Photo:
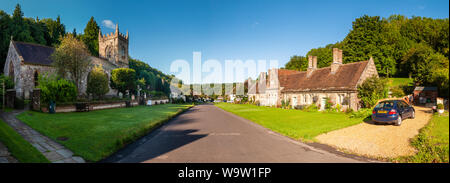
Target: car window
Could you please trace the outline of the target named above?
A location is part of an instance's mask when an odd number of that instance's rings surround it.
[[[375,108],[392,108],[394,106],[394,102],[390,101],[391,102],[381,102],[378,104],[377,105]]]

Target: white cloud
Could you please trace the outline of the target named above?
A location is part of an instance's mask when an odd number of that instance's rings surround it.
[[[115,25],[116,26],[111,20],[103,20],[102,23],[102,25],[106,27],[111,29],[115,29]]]

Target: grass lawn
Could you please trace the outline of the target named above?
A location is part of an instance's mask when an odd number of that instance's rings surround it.
[[[408,84],[413,82],[413,79],[409,78],[389,78],[389,82],[390,80],[389,86],[393,86],[392,87],[400,85],[408,85]]]
[[[0,141],[7,147],[9,151],[19,162],[26,163],[49,163],[50,161],[46,159],[44,155],[42,154],[29,143],[19,134],[7,124],[4,121],[0,120]]]
[[[247,104],[216,103],[215,105],[227,111],[252,121],[272,130],[292,138],[309,141],[314,141],[317,135],[339,129],[363,122],[363,118],[351,118],[347,115],[343,113],[312,112],[307,112],[299,110],[290,110],[258,106]]]
[[[188,108],[192,105],[172,104],[163,104],[165,105],[145,106],[141,106],[129,108],[119,108],[77,113],[62,113],[52,114],[29,111],[20,114],[18,118],[36,130],[55,140],[71,150],[77,155],[81,156],[86,160],[92,162],[98,161],[110,155],[126,145],[146,134],[155,127],[171,118],[183,110]],[[61,140],[67,138],[64,142]]]
[[[422,163],[449,163],[449,114],[450,113],[446,112],[442,115],[434,114],[429,124],[422,129],[417,137],[413,139],[411,144],[418,149],[418,153],[416,155],[408,157],[402,157],[398,159],[399,162]]]

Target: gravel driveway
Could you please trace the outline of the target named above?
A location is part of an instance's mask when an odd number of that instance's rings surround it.
[[[316,139],[320,142],[337,148],[346,152],[355,153],[357,154],[375,158],[391,158],[400,156],[415,155],[416,149],[410,145],[410,139],[418,135],[420,129],[424,127],[428,122],[432,115],[431,109],[429,108],[415,106],[416,115],[415,119],[408,119],[404,120],[401,126],[387,125],[376,125],[371,122],[363,123],[317,136]]]

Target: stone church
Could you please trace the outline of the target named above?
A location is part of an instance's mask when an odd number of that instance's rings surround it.
[[[54,48],[38,44],[21,42],[11,40],[4,68],[4,74],[11,77],[15,84],[16,96],[22,98],[29,99],[32,91],[38,84],[38,79],[39,75],[47,73],[49,74],[56,73],[56,69],[52,65],[53,61],[49,58],[54,51]],[[115,32],[104,35],[103,36],[99,30],[98,41],[99,39],[99,57],[91,56],[91,62],[93,66],[101,66],[110,78],[111,70],[118,68],[128,68],[128,57],[129,41],[128,30],[126,35],[119,32],[119,28],[117,24],[116,26]],[[87,71],[82,82],[83,84],[81,90],[84,94],[86,90],[87,82]],[[110,88],[110,90],[106,95],[112,96],[117,94],[116,90]]]
[[[283,101],[288,101],[293,108],[302,108],[312,104],[317,105],[320,110],[324,110],[326,101],[330,100],[335,106],[340,105],[343,110],[349,109],[358,110],[360,101],[357,95],[357,86],[361,84],[368,78],[372,76],[379,76],[372,58],[366,61],[343,64],[343,55],[341,49],[333,48],[333,61],[330,67],[317,68],[317,56],[309,56],[308,61],[308,66],[307,71],[299,71],[280,69],[269,69],[269,71],[260,73],[258,80],[254,80],[248,79],[249,86],[248,93],[249,100],[258,101],[260,105],[269,106],[280,106]]]

